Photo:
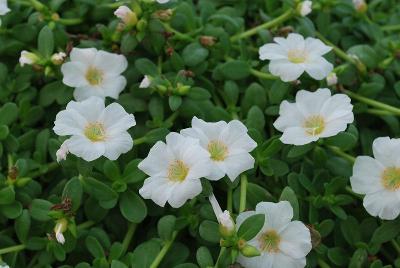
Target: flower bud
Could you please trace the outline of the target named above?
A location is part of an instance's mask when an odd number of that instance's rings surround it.
[[[184,85],[180,83],[178,83],[177,86],[177,93],[180,95],[186,95],[191,87],[187,85]]]
[[[255,247],[248,244],[245,245],[245,246],[240,249],[241,254],[246,257],[251,257],[260,256],[261,254],[259,250]]]
[[[172,9],[167,9],[163,10],[159,10],[152,14],[153,18],[155,18],[159,19],[163,21],[168,21],[170,20],[173,13]]]
[[[114,15],[121,19],[127,26],[134,26],[137,24],[138,20],[136,15],[131,9],[126,6],[120,6],[116,11],[115,9]]]
[[[150,77],[146,75],[145,75],[141,82],[139,86],[139,88],[146,88],[150,87],[151,83]]]
[[[28,184],[32,179],[29,177],[21,177],[23,178],[18,178],[15,183],[16,186],[18,187],[22,187]]]
[[[357,12],[361,13],[365,13],[366,12],[368,8],[367,3],[363,0],[353,0],[353,4],[355,8],[357,11]]]
[[[67,219],[63,218],[57,220],[56,224],[54,228],[54,232],[56,237],[56,239],[60,244],[64,244],[65,243],[65,239],[63,235],[63,231],[64,233],[67,229],[68,223]]]
[[[210,47],[214,45],[216,41],[216,38],[212,36],[202,36],[201,35],[200,40],[201,45],[205,46]]]
[[[60,53],[56,53],[51,56],[51,60],[54,65],[61,65],[64,61],[67,55],[63,52],[58,52]]]
[[[64,142],[57,151],[56,154],[57,161],[58,163],[63,160],[67,160],[66,159],[69,152],[68,148],[66,144],[66,142]]]
[[[0,15],[4,15],[9,12],[10,12],[10,9],[8,8],[7,1],[0,1]]]
[[[305,16],[306,16],[312,12],[312,1],[304,1],[298,4],[297,9],[300,15],[304,17]]]
[[[25,64],[32,65],[36,63],[40,60],[39,56],[38,56],[34,53],[24,50],[20,52],[22,53],[21,54],[19,60],[20,65],[23,67]]]
[[[225,210],[224,212],[218,215],[219,228],[220,232],[223,237],[229,237],[235,234],[235,224],[231,216],[230,215],[229,211]]]
[[[337,76],[335,72],[331,72],[327,77],[326,79],[327,83],[328,86],[332,86],[337,84],[338,80]]]

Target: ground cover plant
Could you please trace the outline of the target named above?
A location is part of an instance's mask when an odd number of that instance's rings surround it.
[[[69,0],[0,0],[0,267],[153,268],[210,268],[373,267],[400,267],[400,122],[400,38],[400,5],[397,0],[251,0]]]

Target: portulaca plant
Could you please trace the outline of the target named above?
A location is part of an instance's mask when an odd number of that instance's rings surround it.
[[[381,268],[400,267],[400,54],[398,1],[330,0],[207,1],[167,0],[97,1],[0,0],[0,267],[122,268],[315,268],[320,267]]]

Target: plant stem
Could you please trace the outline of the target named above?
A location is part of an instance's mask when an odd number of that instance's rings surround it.
[[[323,260],[319,258],[318,258],[317,262],[318,262],[319,267],[324,268],[330,268],[329,264],[328,264]]]
[[[344,60],[345,60],[355,65],[359,71],[363,74],[367,73],[366,72],[366,68],[364,64],[359,60],[355,59],[357,58],[352,57],[345,52],[341,49],[335,45],[323,36],[321,33],[317,32],[316,31],[316,36],[329,46],[331,46],[336,54],[338,56]]]
[[[278,78],[278,77],[273,75],[269,73],[262,72],[255,69],[251,69],[250,72],[253,75],[259,78],[269,80],[277,80]]]
[[[339,148],[334,146],[329,146],[328,144],[327,148],[331,150],[331,151],[339,156],[340,156],[352,163],[356,162],[355,161],[355,157],[352,156],[344,152]]]
[[[78,225],[77,224],[77,228],[76,226],[77,230],[82,230],[90,227],[94,225],[96,223],[93,221],[89,221],[91,220],[87,221]]]
[[[246,31],[235,35],[230,38],[231,42],[237,41],[241,39],[246,38],[255,34],[260,30],[263,29],[268,29],[276,26],[289,19],[295,14],[294,10],[290,9],[288,10],[278,17],[270,21],[264,23]]]
[[[145,135],[144,137],[138,138],[133,140],[133,144],[135,145],[139,145],[145,143],[147,140]]]
[[[394,238],[393,240],[392,238],[391,243],[398,254],[399,256],[400,254],[400,246]]]
[[[190,42],[194,41],[194,38],[186,34],[180,32],[172,28],[169,24],[165,23],[163,23],[163,25],[166,31],[173,33],[175,36],[177,38],[181,40],[190,41]]]
[[[245,210],[246,206],[247,187],[248,183],[248,179],[246,175],[244,174],[242,174],[241,177],[240,194],[240,198],[239,213],[243,212]]]
[[[385,110],[375,109],[367,109],[367,111],[366,112],[370,114],[381,116],[396,115],[391,112]]]
[[[232,213],[233,207],[232,190],[232,188],[230,187],[228,188],[227,197],[227,210],[231,213]]]
[[[225,247],[221,247],[217,260],[215,264],[214,268],[218,268],[219,262],[221,258],[221,257],[224,253],[226,249]]]
[[[150,266],[150,268],[157,268],[158,266],[161,262],[168,251],[173,243],[178,233],[179,232],[175,231],[174,232],[172,236],[171,240],[170,240],[166,242],[165,243],[163,247],[154,260]]]
[[[32,178],[36,178],[46,174],[54,170],[59,167],[58,163],[54,162],[47,164],[47,166],[45,169],[41,169],[35,172],[32,172],[30,176]]]
[[[347,90],[343,90],[344,94],[345,93],[352,98],[369,105],[392,113],[396,115],[400,116],[400,109],[390,105],[365,97],[351,91]]]
[[[386,25],[381,27],[381,30],[386,31],[393,31],[400,30],[400,24],[395,24],[397,25]]]
[[[80,24],[84,21],[80,18],[61,18],[56,21],[64,25],[75,25]]]
[[[20,251],[24,249],[25,249],[26,246],[24,244],[20,244],[20,245],[13,246],[1,249],[0,250],[0,255],[13,252]]]
[[[138,224],[132,223],[130,223],[128,227],[127,233],[126,234],[123,240],[122,245],[122,254],[120,255],[124,255],[126,252],[132,239],[136,229],[137,225]]]

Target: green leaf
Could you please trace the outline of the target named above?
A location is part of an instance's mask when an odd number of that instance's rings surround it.
[[[216,222],[208,220],[206,220],[202,222],[199,227],[199,231],[200,237],[206,241],[213,243],[217,243],[220,241],[219,224]]]
[[[15,231],[20,242],[22,243],[26,243],[26,241],[27,241],[31,223],[30,214],[29,216],[28,210],[24,209],[22,212],[22,213],[15,221],[15,226],[14,224]]]
[[[288,186],[286,186],[283,190],[279,199],[279,201],[283,201],[284,200],[289,201],[293,209],[293,220],[299,220],[299,203],[295,192]]]
[[[118,195],[112,188],[96,179],[89,177],[84,177],[80,180],[82,181],[84,190],[95,198],[100,201],[108,201],[116,199]]]
[[[394,221],[390,221],[382,223],[382,225],[375,230],[371,239],[371,243],[380,244],[387,242],[399,235],[400,231],[400,223],[399,219]]]
[[[145,242],[136,247],[134,251],[133,252],[131,260],[131,267],[149,268],[153,261],[155,259],[161,248],[159,241],[151,240],[146,242]]]
[[[39,51],[44,57],[48,58],[52,55],[54,48],[54,39],[52,30],[47,26],[44,26],[39,33],[38,38],[38,49]]]
[[[91,254],[94,258],[100,258],[105,257],[104,249],[97,239],[93,236],[88,236],[87,238],[86,236],[85,244],[87,248]]]
[[[105,175],[111,180],[114,181],[120,178],[121,176],[119,167],[116,162],[110,160],[106,160],[103,166],[103,170]]]
[[[140,197],[135,193],[131,191],[125,191],[127,192],[121,194],[120,199],[119,206],[122,214],[128,221],[136,223],[139,223],[143,221],[147,214],[147,209],[146,205]]]
[[[191,87],[187,96],[188,97],[194,100],[206,100],[212,97],[208,90],[204,89],[205,88],[195,87]]]
[[[232,60],[218,66],[217,69],[226,79],[237,80],[243,79],[249,76],[250,74],[250,67],[246,62],[238,60]]]
[[[15,192],[13,187],[12,186],[8,186],[0,190],[0,205],[4,205],[13,203],[15,199]]]
[[[9,125],[12,123],[17,119],[19,111],[17,105],[14,103],[5,103],[0,109],[0,125]]]
[[[34,199],[31,204],[30,207],[30,214],[33,219],[40,221],[47,221],[51,219],[48,215],[49,211],[50,213],[50,209],[53,205],[53,204],[46,200],[40,199]]]
[[[196,253],[196,258],[197,262],[201,268],[205,268],[212,267],[214,266],[214,262],[211,254],[208,248],[203,246],[203,247],[198,248],[197,252]]]
[[[64,188],[62,196],[63,199],[68,198],[72,201],[72,211],[74,211],[78,210],[81,204],[82,197],[83,193],[83,190],[81,182],[77,177],[73,178],[67,182]]]
[[[248,241],[255,237],[260,231],[264,225],[265,220],[265,215],[263,214],[256,214],[247,218],[240,226],[238,230],[237,234],[239,238]]]
[[[9,128],[5,125],[0,125],[0,140],[2,140],[6,139],[9,134]]]
[[[202,62],[207,58],[209,53],[208,50],[197,43],[192,43],[188,45],[183,49],[182,56],[183,60],[186,66],[190,66],[190,67],[199,65]]]
[[[174,95],[173,95],[168,98],[169,106],[172,111],[175,111],[181,106],[182,102],[182,97]]]
[[[172,215],[165,215],[167,216],[163,216],[158,222],[157,228],[158,230],[159,237],[165,241],[167,241],[171,240],[174,229],[175,231],[176,217]]]
[[[158,71],[157,67],[153,62],[146,58],[142,58],[135,61],[135,66],[139,71],[143,75],[156,76],[158,75]]]
[[[117,260],[113,260],[111,263],[111,268],[127,268],[129,267],[122,262]]]

